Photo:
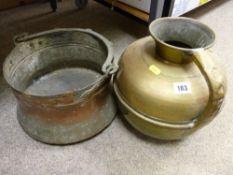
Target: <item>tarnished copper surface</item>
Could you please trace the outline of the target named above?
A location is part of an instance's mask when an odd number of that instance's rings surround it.
[[[55,29],[52,30],[30,35],[25,34],[15,37],[15,42],[16,46],[5,60],[3,72],[6,80],[11,87],[17,99],[17,117],[20,124],[27,133],[34,138],[40,141],[52,144],[69,144],[87,139],[97,134],[109,125],[115,116],[116,108],[110,89],[110,82],[112,74],[116,72],[117,68],[113,62],[112,44],[107,39],[95,32],[89,29]]]
[[[89,98],[86,101],[79,104],[70,104],[72,105],[67,104],[66,106],[59,107],[59,103],[55,98],[53,103],[49,106],[44,105],[44,103],[40,102],[40,100],[36,99],[36,103],[34,103],[33,99],[32,101],[26,101],[21,99],[18,103],[19,107],[21,108],[22,112],[27,114],[28,116],[37,118],[38,119],[49,124],[73,124],[73,122],[81,122],[87,120],[92,117],[95,117],[95,115],[102,107],[106,102],[106,98],[108,93],[109,93],[108,88],[109,87],[105,86]],[[36,104],[38,103],[43,105],[44,106],[38,105]]]

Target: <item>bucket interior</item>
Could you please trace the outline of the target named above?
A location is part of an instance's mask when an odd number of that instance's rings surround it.
[[[68,32],[62,31],[36,38],[19,44],[8,58],[4,66],[4,74],[7,81],[13,88],[30,95],[45,96],[50,96],[63,94],[67,92],[80,90],[92,84],[100,77],[102,73],[101,69],[108,55],[108,50],[106,44],[100,39],[90,33],[82,32],[83,31]]]

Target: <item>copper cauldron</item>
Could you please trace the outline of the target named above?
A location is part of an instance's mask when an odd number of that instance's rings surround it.
[[[17,113],[18,121],[26,132],[35,139],[52,144],[66,144],[81,141],[89,138],[97,134],[111,123],[116,113],[116,109],[110,89],[109,84],[112,75],[116,70],[113,64],[113,56],[111,44],[107,39],[92,30],[74,29],[56,29],[31,35],[24,34],[16,37],[15,42],[16,46],[6,59],[3,70],[5,79],[12,89],[17,99]]]

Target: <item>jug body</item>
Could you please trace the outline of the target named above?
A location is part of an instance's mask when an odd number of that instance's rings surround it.
[[[115,78],[114,89],[124,115],[131,125],[143,133],[152,137],[169,140],[181,139],[212,120],[218,112],[223,101],[226,88],[226,80],[223,72],[220,67],[216,64],[212,58],[213,55],[209,49],[213,44],[215,37],[213,31],[203,24],[191,19],[185,18],[163,18],[153,22],[150,26],[151,36],[143,38],[135,42],[128,47],[123,54],[119,62],[119,70]]]

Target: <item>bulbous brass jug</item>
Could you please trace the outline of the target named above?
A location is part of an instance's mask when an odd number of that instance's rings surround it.
[[[222,105],[226,90],[226,80],[223,72],[213,60],[213,54],[210,49],[214,42],[215,38],[214,32],[207,26],[195,20],[187,18],[172,18],[171,17],[158,19],[151,23],[149,28],[151,35],[141,39],[131,44],[124,52],[119,62],[119,70],[115,77],[114,89],[120,105],[121,110],[129,123],[135,128],[144,134],[155,138],[167,140],[174,140],[181,139],[210,122],[218,113]]]

